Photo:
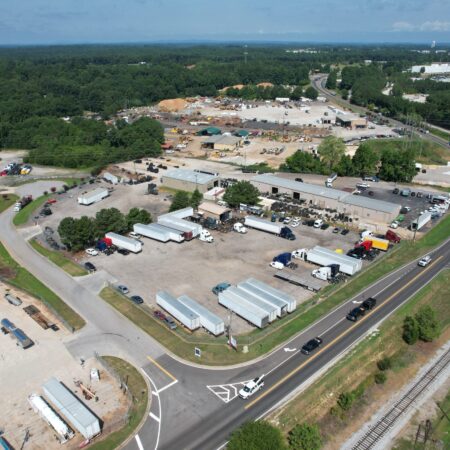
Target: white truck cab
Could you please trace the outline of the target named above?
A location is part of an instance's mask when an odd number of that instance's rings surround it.
[[[239,233],[246,234],[248,230],[242,223],[238,222],[233,225],[233,230]]]
[[[205,242],[212,243],[214,240],[213,236],[211,234],[208,230],[203,229],[200,233],[199,236],[199,240]]]

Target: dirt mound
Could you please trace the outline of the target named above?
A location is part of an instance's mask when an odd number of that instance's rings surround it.
[[[178,99],[169,99],[159,102],[158,106],[159,110],[166,112],[175,112],[179,111],[183,109],[187,106],[187,102],[186,100],[181,98],[176,98]]]
[[[257,86],[260,87],[266,88],[267,87],[273,87],[274,85],[272,83],[268,82],[260,82],[262,83],[258,83]]]
[[[238,84],[233,86],[228,86],[221,89],[220,90],[219,92],[225,92],[229,89],[231,89],[231,88],[240,90],[244,88],[244,85],[242,84]]]

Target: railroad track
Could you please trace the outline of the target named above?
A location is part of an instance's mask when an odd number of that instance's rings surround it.
[[[371,427],[368,431],[352,448],[352,450],[368,450],[373,448],[397,421],[400,417],[428,387],[450,363],[450,348],[418,381],[384,416]]]

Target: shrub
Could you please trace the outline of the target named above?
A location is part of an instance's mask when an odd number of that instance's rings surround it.
[[[340,408],[344,411],[346,411],[350,409],[355,399],[353,392],[343,392],[345,393],[341,393],[338,399],[337,403]]]
[[[374,380],[376,384],[383,384],[386,382],[387,378],[387,374],[384,372],[377,372],[374,376]]]
[[[418,324],[419,332],[419,339],[426,342],[430,342],[439,337],[440,333],[440,329],[435,310],[429,306],[422,306],[419,310],[415,316],[416,320]]]
[[[419,326],[417,321],[414,317],[408,316],[404,318],[403,328],[403,332],[402,337],[405,342],[410,345],[414,345],[417,341],[419,337]]]
[[[227,450],[286,450],[286,446],[282,435],[279,429],[264,421],[259,421],[255,422],[248,422],[233,432],[227,446]]]
[[[380,371],[385,371],[391,369],[392,365],[392,359],[389,357],[384,357],[384,358],[380,360],[377,362],[377,366]]]
[[[322,446],[322,441],[319,430],[318,426],[315,424],[311,424],[306,423],[302,424],[297,424],[289,433],[288,439],[289,443],[289,448],[293,450],[319,450]]]

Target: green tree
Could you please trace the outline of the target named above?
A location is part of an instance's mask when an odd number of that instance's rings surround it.
[[[386,181],[405,182],[411,182],[413,178],[416,174],[414,156],[414,151],[409,149],[401,150],[395,150],[388,148],[382,151],[380,173],[379,171],[380,178]]]
[[[288,436],[289,448],[293,450],[319,450],[322,446],[322,441],[319,429],[316,424],[311,424],[306,423],[302,424],[298,424],[290,431]]]
[[[355,172],[353,165],[352,158],[348,155],[344,155],[339,162],[335,167],[336,171],[339,176],[352,176],[356,173]]]
[[[319,157],[316,157],[310,153],[305,152],[298,150],[298,151],[286,159],[285,163],[280,166],[280,170],[289,172],[298,173],[315,173],[320,174],[325,173],[325,168]]]
[[[174,196],[172,200],[172,202],[169,209],[170,212],[185,208],[189,206],[190,206],[190,196],[188,192],[184,191],[177,191]]]
[[[318,152],[322,160],[329,167],[330,171],[336,163],[340,161],[345,154],[346,147],[343,140],[334,136],[327,136],[321,143],[318,148]]]
[[[115,232],[120,234],[126,232],[128,228],[126,219],[124,215],[116,208],[110,208],[98,211],[95,217],[95,221],[96,231],[97,237],[103,237],[106,233],[111,232]]]
[[[248,422],[243,425],[232,433],[231,437],[227,445],[227,450],[288,450],[281,432],[281,431],[267,422],[263,421],[259,421],[255,422]]]
[[[387,376],[386,372],[384,372],[380,371],[382,372],[377,372],[374,376],[374,380],[376,384],[384,384],[387,380]]]
[[[203,199],[203,194],[198,191],[200,190],[196,189],[195,189],[191,196],[190,201],[190,206],[192,206],[192,208],[197,209],[201,203]]]
[[[349,392],[344,392],[339,395],[337,402],[338,406],[344,411],[345,411],[349,410],[352,406],[355,399],[355,394],[354,396],[353,391]]]
[[[354,171],[361,176],[368,175],[375,173],[379,158],[377,154],[369,145],[365,144],[361,144],[356,151],[354,156],[352,160]]]
[[[290,95],[290,98],[294,100],[300,100],[303,95],[303,90],[301,86],[296,86]]]
[[[408,316],[404,318],[403,326],[403,330],[402,337],[405,342],[410,345],[414,345],[419,338],[419,326],[416,319],[412,316]]]
[[[326,87],[328,89],[335,89],[337,85],[337,72],[333,70],[333,71],[330,72],[327,78]]]
[[[75,219],[71,217],[64,217],[59,224],[58,229],[58,233],[60,236],[62,243],[67,246],[71,250],[73,247],[75,241],[76,243],[76,232],[75,234],[76,226]]]
[[[64,245],[72,251],[78,251],[94,244],[96,237],[96,228],[94,219],[84,216],[79,219],[75,219],[71,217],[67,217],[62,220],[61,221],[58,227],[58,232]]]
[[[256,205],[259,201],[259,190],[248,181],[238,181],[227,188],[225,193],[223,199],[226,203],[232,207],[237,207],[241,203],[249,205]]]
[[[437,319],[436,312],[432,307],[427,305],[421,307],[415,316],[419,329],[419,339],[426,342],[430,342],[439,337],[441,330]]]
[[[341,95],[342,99],[347,100],[349,95],[349,91],[346,89],[341,89]]]
[[[304,92],[304,95],[305,97],[313,100],[317,99],[318,95],[318,92],[311,86],[308,86]]]
[[[131,208],[126,217],[127,226],[128,230],[132,230],[133,229],[133,225],[137,223],[148,224],[152,222],[152,218],[150,213],[147,210],[143,209],[135,208]]]

